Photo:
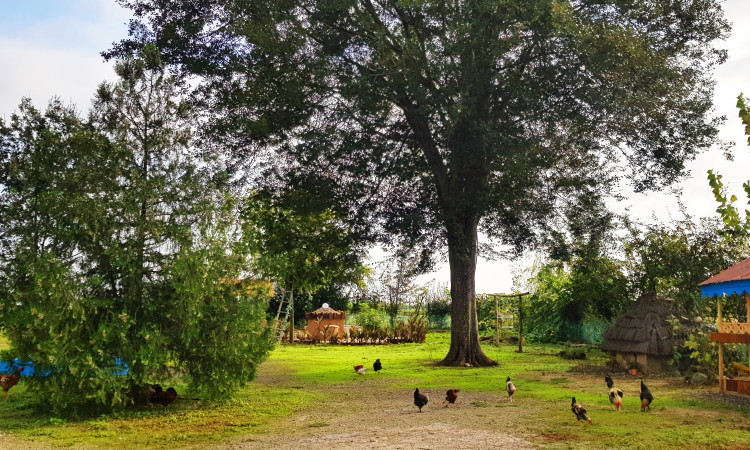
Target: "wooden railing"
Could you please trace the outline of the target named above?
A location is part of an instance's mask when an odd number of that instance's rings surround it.
[[[726,322],[722,322],[718,324],[718,333],[739,334],[750,334],[750,323]]]

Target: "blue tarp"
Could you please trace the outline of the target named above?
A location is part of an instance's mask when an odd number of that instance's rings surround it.
[[[0,374],[12,374],[20,367],[24,368],[22,376],[26,377],[35,375],[34,374],[33,362],[22,363],[20,359],[16,358],[11,365],[4,361],[0,361]],[[115,358],[115,369],[112,371],[114,376],[128,375],[129,369],[126,363],[122,362],[120,358]],[[49,376],[50,372],[42,373],[42,376]]]
[[[14,373],[18,368],[23,367],[24,371],[22,372],[22,376],[33,376],[34,372],[33,364],[32,362],[22,363],[17,357],[12,364],[8,364],[8,363],[4,361],[0,361],[0,374],[10,374]]]
[[[750,280],[739,280],[737,281],[731,281],[701,286],[702,296],[706,297],[721,296],[725,295],[729,296],[733,294],[743,295],[745,293],[750,293]]]

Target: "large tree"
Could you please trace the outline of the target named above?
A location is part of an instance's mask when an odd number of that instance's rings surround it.
[[[726,56],[711,46],[729,30],[717,0],[456,0],[243,0],[207,1],[120,0],[135,13],[130,39],[115,45],[105,56],[132,53],[151,41],[177,70],[201,78],[197,97],[210,109],[210,135],[243,159],[258,149],[273,150],[299,179],[327,180],[328,193],[356,224],[380,223],[384,232],[401,235],[408,246],[446,241],[451,272],[452,330],[450,350],[443,365],[492,365],[479,346],[475,297],[475,275],[479,231],[518,250],[537,241],[540,232],[554,226],[560,209],[575,209],[581,200],[608,188],[622,175],[631,180],[637,190],[657,189],[674,181],[684,172],[684,162],[713,143],[717,123],[710,118],[712,87],[709,71]]]

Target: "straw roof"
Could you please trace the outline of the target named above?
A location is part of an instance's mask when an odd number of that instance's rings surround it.
[[[346,311],[338,311],[333,309],[329,307],[322,307],[314,311],[305,313],[305,318],[308,320],[321,318],[326,319],[345,319],[346,315]]]
[[[644,294],[633,303],[630,307],[604,335],[604,342],[601,346],[602,350],[611,352],[645,354],[655,356],[672,356],[674,344],[672,336],[672,326],[666,321],[670,314],[671,301],[651,294]]]

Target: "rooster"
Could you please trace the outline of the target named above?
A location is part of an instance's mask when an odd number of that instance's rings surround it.
[[[576,402],[575,397],[572,397],[571,410],[575,415],[578,421],[582,420],[586,420],[589,424],[593,424],[593,420],[587,416],[587,413],[583,406]]]
[[[418,388],[416,388],[414,394],[414,405],[418,407],[419,409],[420,414],[422,409],[427,403],[428,403],[429,399],[427,395],[420,393]]]
[[[17,384],[20,379],[23,368],[18,368],[14,374],[10,375],[6,375],[0,376],[0,386],[2,387],[5,397],[8,398],[8,393],[9,389]]]
[[[152,386],[153,393],[150,394],[149,402],[154,403],[159,403],[166,409],[168,405],[172,403],[176,400],[178,396],[176,391],[173,387],[169,387],[166,391],[162,390],[161,386],[157,385]]]
[[[641,379],[641,391],[640,395],[641,405],[641,412],[643,412],[648,408],[650,412],[650,405],[653,400],[653,396]]]
[[[354,372],[360,375],[365,375],[367,369],[362,365],[356,365],[358,366],[354,366]]]
[[[514,383],[512,382],[510,377],[507,377],[506,382],[506,389],[508,393],[510,402],[514,401],[512,400],[513,396],[516,391],[516,387]]]
[[[377,359],[373,365],[373,368],[376,373],[377,373],[382,369],[382,365],[380,361],[380,359]]]
[[[444,404],[446,408],[449,404],[454,404],[457,399],[458,395],[460,391],[459,389],[451,389],[446,392],[446,398]]]
[[[609,390],[609,399],[611,403],[615,409],[620,410],[623,396],[623,392],[619,389],[614,387],[613,381],[608,374],[605,378],[605,382]]]

